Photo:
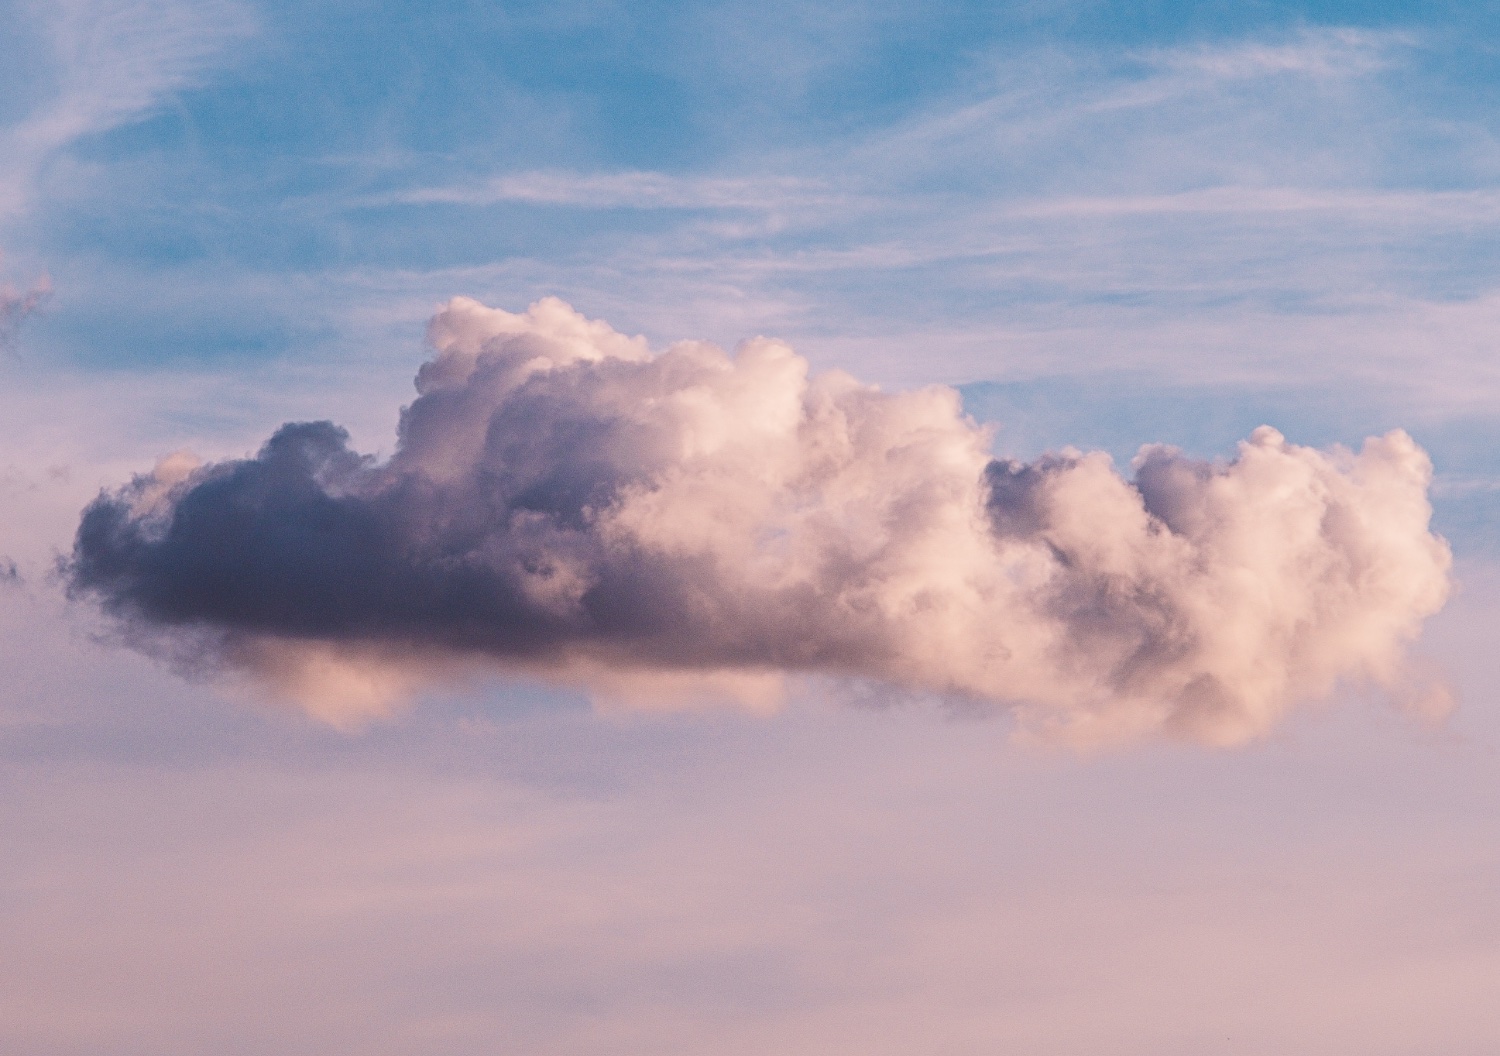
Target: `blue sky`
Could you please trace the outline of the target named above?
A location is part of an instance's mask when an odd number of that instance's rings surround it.
[[[0,4],[0,305],[51,284],[38,312],[0,314],[0,552],[18,571],[0,582],[0,803],[0,995],[0,1038],[29,1052],[761,1052],[1476,1053],[1500,1044],[1490,993],[1500,959],[1492,626],[1500,596],[1493,564],[1500,519],[1500,6],[1426,3],[432,3],[60,0]],[[849,707],[815,685],[778,718],[597,716],[572,695],[504,684],[433,698],[390,723],[350,736],[161,669],[109,643],[49,574],[90,498],[178,448],[239,457],[285,420],[332,417],[365,449],[389,455],[434,306],[460,293],[515,311],[549,293],[650,342],[779,336],[812,360],[897,389],[951,383],[1009,456],[1072,446],[1108,449],[1122,466],[1149,440],[1221,457],[1262,421],[1320,447],[1402,425],[1434,456],[1436,524],[1454,544],[1461,590],[1419,647],[1463,697],[1448,724],[1428,727],[1352,687],[1263,744],[1232,753],[1158,745],[1096,760],[1013,743],[1008,725],[928,708]]]
[[[1352,439],[1394,416],[1433,435],[1442,470],[1467,478],[1486,471],[1444,431],[1489,432],[1486,325],[1493,314],[1496,57],[1485,43],[1485,10],[1307,5],[957,5],[919,11],[898,5],[295,5],[19,5],[7,21],[9,135],[25,145],[7,166],[1,240],[12,285],[45,270],[56,287],[51,311],[28,328],[34,358],[89,369],[220,370],[232,363],[408,357],[432,304],[458,290],[513,307],[548,292],[659,343],[693,334],[728,344],[762,331],[786,338],[815,359],[898,385],[1113,377],[1110,386],[1187,386],[1186,404],[1236,402],[1249,390],[1289,417],[1336,385],[1340,429],[1324,429],[1319,407],[1305,424],[1312,440]],[[971,390],[975,414],[1005,419],[1004,388]],[[1118,456],[1159,435],[1134,426],[1107,439]],[[1243,431],[1236,429],[1201,437],[1215,451]],[[1053,434],[1015,439],[1022,449],[1060,442]]]

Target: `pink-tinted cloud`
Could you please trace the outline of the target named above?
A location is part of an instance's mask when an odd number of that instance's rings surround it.
[[[194,664],[248,672],[337,722],[380,711],[427,680],[488,668],[577,684],[636,703],[725,696],[758,706],[773,706],[789,673],[873,678],[905,688],[1013,705],[1028,727],[1095,742],[1159,732],[1230,744],[1264,733],[1295,701],[1328,693],[1340,677],[1398,683],[1402,649],[1448,594],[1449,549],[1429,531],[1429,460],[1404,432],[1368,440],[1360,452],[1311,450],[1262,427],[1226,462],[1198,462],[1164,446],[1143,448],[1127,481],[1103,454],[1066,450],[1026,465],[991,458],[989,432],[964,416],[957,393],[942,387],[888,394],[839,372],[816,374],[785,344],[757,337],[730,355],[708,344],[684,341],[658,353],[551,298],[518,315],[457,298],[430,324],[435,356],[417,375],[418,398],[402,414],[398,452],[383,464],[349,450],[345,433],[329,422],[284,425],[254,458],[203,466],[180,455],[86,509],[69,569],[75,593],[97,597],[134,642]]]

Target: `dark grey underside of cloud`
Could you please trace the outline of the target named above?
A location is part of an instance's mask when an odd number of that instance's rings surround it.
[[[1128,482],[1100,455],[1066,451],[1026,465],[989,458],[987,432],[964,417],[950,389],[887,395],[839,374],[813,376],[787,347],[758,338],[731,357],[711,346],[684,342],[659,355],[552,300],[517,316],[458,299],[433,321],[434,358],[418,376],[418,399],[403,412],[397,454],[383,465],[349,450],[345,432],[327,421],[283,425],[254,458],[202,466],[180,455],[85,510],[67,570],[74,595],[95,597],[134,643],[187,662],[248,671],[327,713],[385,705],[375,701],[467,663],[597,685],[618,677],[839,674],[1011,704],[1037,725],[1104,739],[1163,729],[1228,743],[1264,731],[1295,699],[1325,693],[1339,676],[1399,681],[1401,647],[1447,594],[1447,548],[1428,532],[1427,459],[1403,433],[1368,441],[1362,453],[1310,451],[1261,429],[1230,463],[1194,462],[1167,448],[1144,449]]]
[[[124,501],[103,497],[86,511],[79,531],[72,576],[79,587],[98,592],[112,610],[164,626],[204,624],[231,630],[334,640],[419,642],[504,656],[544,657],[583,639],[615,644],[662,663],[810,663],[817,656],[779,656],[784,641],[750,642],[739,636],[712,644],[693,618],[692,569],[650,554],[606,555],[604,543],[588,531],[590,510],[609,501],[609,485],[579,450],[579,462],[534,472],[480,473],[453,489],[417,475],[389,475],[348,450],[346,433],[327,421],[282,426],[255,458],[213,466],[176,500],[166,532],[156,539],[143,532]],[[575,609],[560,613],[529,596],[522,580],[545,566],[550,554],[535,546],[536,522],[597,572]]]

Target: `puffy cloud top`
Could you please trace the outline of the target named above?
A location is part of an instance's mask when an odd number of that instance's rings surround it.
[[[773,705],[786,674],[849,676],[1012,706],[1030,727],[1095,741],[1159,732],[1230,744],[1264,732],[1296,701],[1327,693],[1339,677],[1395,682],[1403,646],[1448,594],[1449,549],[1429,531],[1429,459],[1403,431],[1367,440],[1358,453],[1300,448],[1263,426],[1226,462],[1198,462],[1166,447],[1143,447],[1127,481],[1103,453],[1060,452],[1028,464],[993,459],[990,433],[967,418],[951,388],[888,394],[837,371],[816,374],[784,343],[757,337],[730,355],[712,345],[684,341],[658,353],[551,298],[515,315],[459,297],[434,317],[428,335],[437,355],[417,373],[417,399],[402,412],[397,453],[383,465],[349,450],[345,432],[328,422],[283,425],[254,458],[203,466],[180,454],[85,509],[69,568],[74,593],[96,597],[137,644],[219,667],[248,671],[336,722],[380,710],[427,679],[485,667],[588,686],[638,704],[724,694],[754,705]]]

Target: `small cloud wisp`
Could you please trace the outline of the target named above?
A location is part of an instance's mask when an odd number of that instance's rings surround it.
[[[9,284],[0,284],[0,351],[10,347],[22,323],[30,317],[42,311],[53,292],[50,276],[42,275],[26,291],[19,291]]]
[[[1260,736],[1297,702],[1327,694],[1341,678],[1400,687],[1404,646],[1448,596],[1450,550],[1429,528],[1429,458],[1403,431],[1367,440],[1358,452],[1297,447],[1268,426],[1255,431],[1231,461],[1203,462],[1162,446],[1143,447],[1127,480],[1104,454],[1065,450],[1026,464],[991,457],[991,432],[965,416],[957,392],[943,386],[888,394],[837,371],[816,374],[784,343],[757,337],[731,355],[708,343],[680,342],[659,353],[552,298],[516,315],[459,297],[439,311],[428,331],[435,355],[416,375],[417,399],[402,412],[396,454],[383,464],[349,449],[345,432],[327,421],[283,425],[254,458],[203,465],[181,453],[85,509],[66,570],[73,595],[95,598],[134,645],[204,669],[245,673],[334,723],[358,723],[431,682],[491,671],[586,687],[602,698],[649,707],[711,697],[774,708],[788,675],[844,676],[1012,707],[1025,728],[1094,744],[1159,733],[1225,745]]]

